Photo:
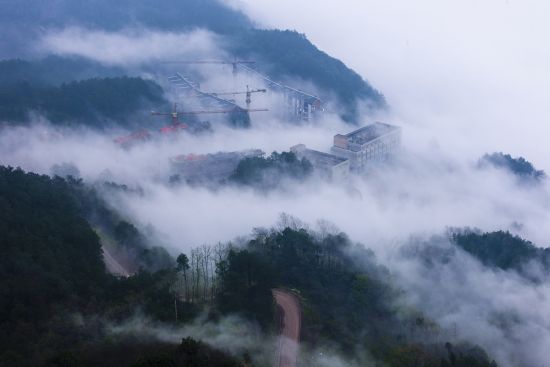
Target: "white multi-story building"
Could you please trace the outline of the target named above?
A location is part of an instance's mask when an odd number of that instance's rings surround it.
[[[309,149],[303,144],[299,144],[291,147],[291,151],[299,158],[306,158],[312,165],[317,172],[324,176],[337,181],[341,181],[345,179],[349,176],[350,168],[350,163],[348,159],[342,158],[331,154]]]
[[[331,149],[331,153],[337,156],[350,160],[350,167],[353,172],[363,172],[381,162],[387,161],[394,153],[400,149],[401,143],[401,128],[397,126],[377,122],[361,128],[345,135],[338,134],[334,136],[334,144]]]

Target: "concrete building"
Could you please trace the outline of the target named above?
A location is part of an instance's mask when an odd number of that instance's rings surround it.
[[[332,154],[342,158],[350,160],[350,167],[351,171],[361,173],[381,162],[387,161],[394,153],[400,149],[401,143],[401,128],[396,126],[378,122],[361,128],[345,135],[338,134],[334,136],[334,144],[331,150]]]
[[[264,152],[257,149],[234,152],[221,152],[209,154],[203,154],[199,155],[191,154],[177,156],[170,159],[172,174],[176,176],[181,180],[188,183],[218,183],[227,179],[234,171],[242,159],[249,157],[264,157]]]
[[[304,144],[299,144],[294,146],[290,149],[299,159],[305,158],[310,161],[316,171],[321,174],[334,180],[343,180],[348,177],[350,170],[350,160],[336,156],[331,154],[309,149],[308,150]]]

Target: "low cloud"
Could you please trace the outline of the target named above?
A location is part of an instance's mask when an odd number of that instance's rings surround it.
[[[279,25],[304,31],[320,47],[341,58],[372,81],[387,96],[393,111],[383,119],[403,126],[404,148],[400,158],[392,165],[343,185],[312,180],[266,194],[235,187],[223,187],[216,190],[167,184],[170,157],[187,153],[202,153],[258,148],[266,152],[286,150],[297,142],[327,152],[334,134],[353,130],[332,116],[319,123],[299,126],[282,123],[270,115],[253,116],[253,128],[240,131],[217,125],[214,134],[154,140],[126,151],[118,148],[111,142],[117,133],[105,134],[90,131],[57,129],[45,123],[26,128],[3,129],[0,133],[0,163],[46,174],[55,164],[72,163],[88,183],[106,179],[143,188],[144,196],[118,194],[113,204],[142,227],[151,224],[176,253],[202,244],[228,240],[250,233],[253,227],[270,227],[284,211],[312,224],[324,218],[373,250],[394,275],[408,296],[407,300],[460,337],[482,345],[503,367],[546,364],[546,350],[550,342],[550,320],[546,315],[550,291],[547,285],[533,286],[515,274],[485,268],[467,254],[457,251],[448,263],[427,268],[419,257],[403,255],[402,248],[409,246],[414,235],[421,247],[431,245],[446,249],[452,246],[445,237],[430,237],[442,233],[446,227],[477,227],[485,231],[510,230],[544,247],[550,245],[550,187],[547,180],[535,187],[520,186],[510,173],[492,168],[478,169],[476,160],[485,152],[500,151],[532,160],[537,168],[549,171],[550,163],[546,150],[548,105],[548,52],[541,50],[548,27],[540,21],[547,8],[541,1],[492,1],[482,4],[467,1],[445,6],[434,0],[421,0],[420,5],[394,1],[392,5],[354,0],[338,5],[288,1],[248,3],[249,12],[269,25]],[[44,52],[83,56],[105,64],[136,66],[175,58],[222,57],[218,41],[215,35],[201,30],[183,34],[131,30],[116,33],[71,28],[47,32],[38,46]],[[216,327],[196,328],[191,324],[188,334],[218,343]],[[203,89],[223,88],[231,90],[232,77],[217,78],[212,72]],[[338,365],[331,357],[317,355],[320,364]],[[270,103],[267,95],[257,99],[257,108]],[[361,42],[341,42],[343,37],[352,38],[361,34]],[[171,340],[183,333],[165,334]]]
[[[520,155],[526,156],[538,166],[550,166],[550,159],[546,147],[546,138],[549,134],[550,98],[550,53],[548,47],[544,47],[550,27],[546,17],[550,10],[550,2],[543,0],[489,0],[481,2],[473,0],[443,2],[436,0],[403,1],[399,0],[344,0],[340,2],[251,0],[225,0],[266,27],[295,29],[306,34],[319,48],[342,60],[368,80],[386,96],[394,114],[394,119],[419,127],[419,133],[436,141],[448,151],[455,151],[463,157],[473,158],[487,151],[505,151],[515,156]]]
[[[408,251],[396,251],[390,265],[399,283],[406,291],[408,301],[434,319],[448,331],[448,337],[452,340],[464,339],[482,346],[502,367],[543,365],[547,357],[547,349],[550,342],[550,318],[547,311],[550,306],[550,286],[548,282],[538,285],[534,285],[518,274],[485,267],[478,261],[452,245],[445,236],[413,238],[404,248]],[[429,254],[435,251],[445,251],[445,262]],[[429,256],[430,266],[426,266],[421,254]]]
[[[141,64],[166,61],[177,60],[181,58],[188,59],[220,55],[221,51],[217,45],[217,36],[212,32],[205,30],[197,30],[186,33],[158,32],[142,29],[131,29],[120,32],[111,32],[73,27],[60,30],[49,30],[42,38],[36,46],[39,51],[61,55],[78,56],[88,58],[107,65],[124,66],[136,66]]]

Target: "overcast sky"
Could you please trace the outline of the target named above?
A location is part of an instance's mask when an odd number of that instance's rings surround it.
[[[550,159],[546,144],[550,131],[550,45],[548,41],[550,25],[546,18],[550,12],[550,2],[542,0],[415,0],[342,0],[338,1],[290,0],[239,0],[231,2],[267,27],[290,28],[306,34],[319,48],[344,61],[383,92],[396,112],[395,119],[424,128],[425,138],[472,157],[489,150],[506,151],[514,155],[523,155],[545,169],[550,170]]]

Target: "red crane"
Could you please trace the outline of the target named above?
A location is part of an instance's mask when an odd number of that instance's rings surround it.
[[[208,110],[186,111],[177,111],[177,103],[174,103],[172,112],[160,112],[152,111],[150,115],[157,116],[171,116],[172,124],[164,127],[159,130],[163,133],[170,133],[184,129],[185,129],[189,126],[185,123],[180,121],[178,117],[186,115],[207,114],[222,114],[236,112],[265,112],[269,109],[245,109],[237,108],[221,110]]]

